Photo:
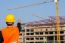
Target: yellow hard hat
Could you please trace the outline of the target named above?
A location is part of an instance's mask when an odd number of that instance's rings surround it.
[[[13,14],[9,14],[6,16],[6,20],[4,21],[9,22],[15,22],[15,18]]]

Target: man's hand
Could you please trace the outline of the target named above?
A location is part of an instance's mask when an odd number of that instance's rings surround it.
[[[22,26],[21,28],[21,23],[19,22],[18,21],[17,26],[19,30],[20,33]]]
[[[14,42],[9,42],[12,43],[17,43],[17,41],[12,41]]]

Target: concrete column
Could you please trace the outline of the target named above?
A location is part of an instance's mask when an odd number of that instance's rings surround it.
[[[24,37],[25,43],[26,43],[26,26],[25,28],[25,33]]]
[[[47,36],[45,36],[44,38],[43,36],[44,43],[48,43],[46,42],[47,40]],[[44,31],[44,35],[47,35],[45,33]]]
[[[55,36],[53,36],[54,38],[54,43],[55,43]],[[55,35],[55,32],[52,33]]]
[[[47,35],[46,37],[46,43],[47,43]]]
[[[35,36],[34,38],[34,43],[35,43]]]
[[[44,37],[44,43],[47,43],[47,37]]]
[[[35,28],[34,30],[34,37],[35,35]]]
[[[65,36],[64,37],[64,43],[65,43]],[[64,35],[65,35],[65,31],[64,30]]]

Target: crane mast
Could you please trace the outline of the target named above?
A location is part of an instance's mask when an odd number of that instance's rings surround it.
[[[60,43],[60,21],[59,10],[59,1],[57,0],[55,0],[56,4],[55,2],[56,6],[56,24],[57,36],[57,43]]]

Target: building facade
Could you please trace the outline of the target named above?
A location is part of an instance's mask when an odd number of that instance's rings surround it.
[[[21,32],[22,35],[20,35],[20,38],[23,38],[20,40],[21,41],[21,43],[57,43],[57,30],[56,30],[56,22],[55,22],[56,21],[56,18],[55,17],[52,17],[52,18],[50,17],[49,19],[41,20],[39,21],[32,22],[27,24],[26,26],[24,26],[25,31],[24,32]],[[65,43],[65,21],[64,21],[64,18],[61,19],[61,17],[60,17],[60,41],[61,43]],[[52,19],[52,18],[54,18]],[[51,18],[51,19],[50,18]]]

